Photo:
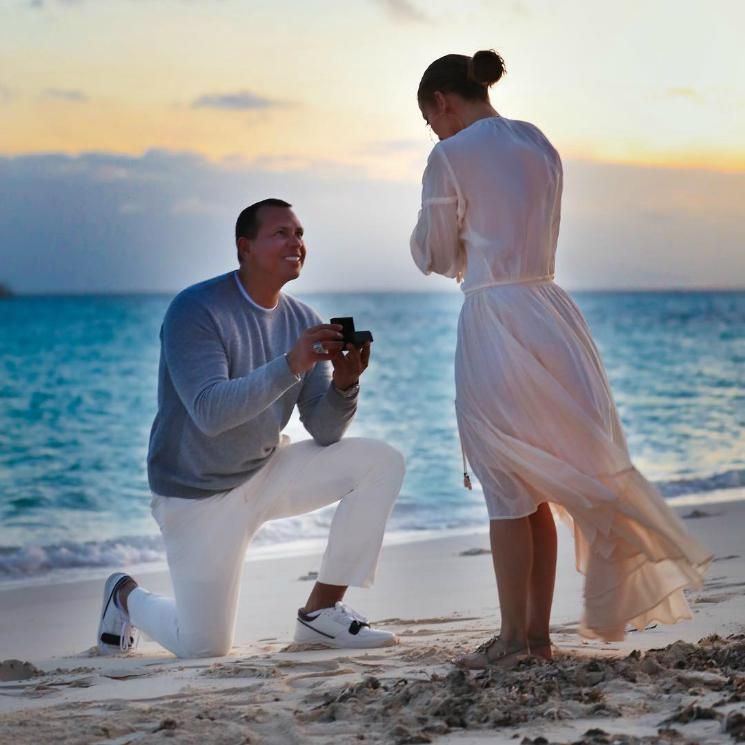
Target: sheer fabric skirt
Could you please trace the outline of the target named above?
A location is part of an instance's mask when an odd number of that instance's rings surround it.
[[[585,610],[581,631],[586,636],[620,641],[628,624],[640,629],[652,622],[673,623],[691,616],[682,588],[700,586],[711,558],[653,486],[633,467],[602,362],[580,310],[560,287],[550,281],[531,285],[508,285],[485,288],[467,295],[460,315],[455,369],[457,418],[464,451],[483,488],[490,519],[514,519],[531,514],[545,501],[574,529],[577,569],[585,575]]]

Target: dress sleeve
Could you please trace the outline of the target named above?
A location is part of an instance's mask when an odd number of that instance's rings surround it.
[[[425,274],[436,273],[462,281],[466,266],[466,253],[460,236],[465,210],[465,204],[450,163],[442,149],[436,145],[429,157],[422,181],[422,203],[417,222],[411,237],[410,245],[412,257],[419,268]]]

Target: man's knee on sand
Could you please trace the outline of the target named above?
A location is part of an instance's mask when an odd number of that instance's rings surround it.
[[[180,635],[178,650],[174,650],[179,658],[202,658],[226,656],[230,651],[233,641],[231,629],[219,628],[209,628],[205,627],[189,631]]]

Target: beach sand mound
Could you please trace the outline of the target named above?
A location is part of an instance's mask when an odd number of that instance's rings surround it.
[[[528,659],[511,670],[494,669],[475,674],[452,669],[446,676],[434,675],[426,679],[400,679],[390,683],[372,677],[334,694],[326,691],[321,702],[300,718],[326,722],[350,720],[366,721],[369,729],[384,728],[386,723],[394,723],[387,732],[390,741],[398,743],[428,742],[455,729],[494,729],[517,726],[541,720],[619,719],[664,710],[670,703],[681,702],[661,725],[686,725],[697,720],[717,720],[734,739],[745,734],[741,710],[745,695],[745,634],[723,639],[713,635],[697,645],[677,642],[661,650],[652,650],[643,655],[634,651],[623,659],[583,657],[565,654],[550,664]],[[622,742],[598,729],[576,743]],[[658,735],[660,742],[683,741],[685,736],[668,728]],[[534,742],[550,742],[543,737]]]
[[[0,682],[26,680],[42,674],[42,671],[29,662],[15,659],[8,659],[0,662]]]
[[[193,682],[176,694],[148,700],[90,700],[71,706],[52,706],[0,716],[0,740],[17,743],[153,743],[158,742],[199,743],[396,743],[462,742],[464,733],[486,742],[507,741],[536,745],[571,743],[578,745],[726,742],[745,742],[745,635],[707,637],[696,644],[678,642],[642,653],[635,651],[622,657],[564,653],[551,663],[527,658],[513,669],[465,672],[446,665],[447,654],[453,651],[443,644],[436,662],[427,657],[409,663],[394,651],[348,658],[313,652],[289,656],[255,655],[197,669]],[[199,680],[216,687],[198,688]],[[35,690],[45,682],[35,676]]]

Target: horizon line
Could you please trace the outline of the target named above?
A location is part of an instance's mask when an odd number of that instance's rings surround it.
[[[35,291],[29,292],[15,291],[6,284],[5,288],[11,292],[7,295],[0,294],[0,302],[22,298],[107,297],[153,297],[174,296],[189,286],[174,290],[105,290]],[[672,294],[699,293],[736,293],[745,292],[745,285],[728,287],[718,286],[686,286],[682,287],[670,286],[644,287],[562,287],[566,292],[589,294],[611,294],[615,293],[636,294],[668,293]],[[355,295],[374,294],[378,295],[393,294],[423,295],[427,294],[450,295],[462,294],[459,290],[397,289],[371,288],[373,289],[345,290],[321,289],[300,291],[287,294],[298,295]]]

